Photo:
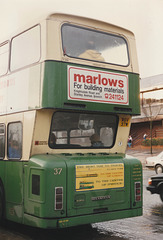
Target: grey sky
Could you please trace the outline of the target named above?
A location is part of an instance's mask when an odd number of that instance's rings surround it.
[[[60,12],[67,13],[89,17],[112,23],[128,29],[134,32],[136,39],[140,74],[141,78],[147,77],[159,74],[163,74],[163,0],[0,0],[0,42],[5,40],[20,28],[26,26],[36,20],[42,19],[53,12]]]

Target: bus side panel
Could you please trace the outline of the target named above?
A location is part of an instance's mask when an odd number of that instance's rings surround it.
[[[61,83],[61,63],[53,61],[49,61],[45,63],[43,86],[42,97],[42,107],[61,107],[61,105],[64,106],[61,103],[61,97],[64,93],[65,94],[65,84]],[[67,95],[67,94],[65,95],[66,97]]]
[[[4,185],[5,173],[5,162],[4,161],[0,161],[0,176],[1,184]],[[3,187],[4,187],[4,186],[3,185]]]
[[[134,111],[133,114],[140,114],[140,97],[139,99],[140,86],[139,75],[135,74],[130,74],[129,77],[130,75],[129,86],[129,93],[130,107],[135,110]]]
[[[5,164],[6,164],[5,177],[5,189],[6,209],[6,217],[9,221],[10,220],[21,223],[22,222],[23,210],[23,162],[10,161],[6,161]]]
[[[134,164],[131,164],[132,161],[133,163],[133,159],[129,159],[128,161],[130,161],[131,167],[131,173],[130,171],[132,181],[131,184],[131,188],[132,198],[131,202],[132,208],[141,207],[142,207],[142,204],[141,204],[143,200],[143,180],[142,178],[143,174],[142,169],[142,165],[140,161],[136,159],[134,159]],[[136,192],[138,190],[139,191],[140,190],[140,195],[138,191],[138,196],[139,198],[140,196],[140,201],[137,201],[136,198]],[[139,183],[140,183],[140,187],[139,189],[139,185],[137,190],[136,190],[136,184]]]
[[[63,157],[48,154],[46,155],[37,155],[32,157],[29,162],[24,165],[24,173],[25,173],[24,177],[25,181],[24,180],[25,185],[24,194],[24,211],[26,215],[31,215],[40,218],[60,218],[66,216],[66,184],[67,170],[65,161],[62,161]],[[61,210],[56,210],[55,201],[56,203],[56,196],[55,194],[58,188],[62,188],[63,198],[63,205]],[[33,221],[32,225],[37,225],[37,223]],[[26,221],[26,219],[23,220]]]
[[[24,111],[32,109],[36,109],[40,107],[40,96],[41,74],[42,65],[38,64],[29,68],[22,69],[4,77],[3,82],[4,86],[8,86],[7,87],[3,87],[0,92],[1,92],[1,96],[3,97],[3,101],[0,102],[0,113],[3,114]],[[17,97],[12,97],[15,96]]]

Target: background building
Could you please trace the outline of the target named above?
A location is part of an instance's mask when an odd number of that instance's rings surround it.
[[[133,139],[133,145],[138,145],[142,143],[143,139],[143,136],[146,132],[147,138],[151,137],[150,131],[150,127],[152,127],[152,138],[163,138],[163,74],[159,75],[158,75],[146,78],[140,80],[140,88],[141,110],[141,115],[139,116],[133,116],[132,121],[130,133]]]

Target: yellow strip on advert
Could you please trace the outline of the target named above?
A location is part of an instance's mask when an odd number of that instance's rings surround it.
[[[100,164],[80,165],[76,165],[76,191],[81,191],[96,190],[112,188],[119,188],[124,187],[124,164],[122,163],[114,163],[110,164]]]

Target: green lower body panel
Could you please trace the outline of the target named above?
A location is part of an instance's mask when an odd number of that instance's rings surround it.
[[[46,219],[40,218],[25,214],[24,217],[24,224],[36,227],[47,229],[63,228],[70,227],[87,224],[101,222],[112,220],[115,220],[125,218],[140,216],[142,215],[142,208],[136,208],[138,209],[121,210],[119,211],[102,213],[90,215],[77,216],[68,218],[56,219]]]

